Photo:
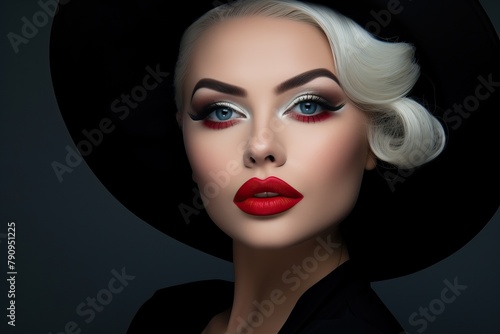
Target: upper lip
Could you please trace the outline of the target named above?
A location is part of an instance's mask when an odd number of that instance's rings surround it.
[[[245,182],[239,189],[236,194],[234,198],[234,202],[241,202],[249,198],[253,197],[257,194],[268,193],[274,193],[273,196],[280,196],[292,198],[303,198],[302,194],[295,189],[287,183],[279,178],[274,176],[270,176],[265,179],[252,178]]]

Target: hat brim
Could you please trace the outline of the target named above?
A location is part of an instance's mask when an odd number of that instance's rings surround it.
[[[397,277],[415,272],[438,262],[461,248],[483,228],[497,211],[500,202],[499,177],[497,164],[500,93],[500,42],[488,17],[477,1],[408,1],[398,7],[388,7],[387,1],[310,1],[326,4],[352,18],[383,38],[412,42],[417,48],[417,57],[422,69],[422,76],[411,95],[425,102],[446,127],[448,139],[445,151],[435,160],[415,170],[395,170],[383,167],[366,173],[358,201],[352,213],[342,225],[351,256],[362,262],[368,276],[373,281]],[[192,3],[189,11],[178,11],[165,1],[129,2],[73,1],[60,5],[52,26],[50,44],[50,64],[54,90],[61,113],[76,147],[98,179],[122,204],[146,223],[177,240],[221,259],[231,261],[231,239],[218,229],[204,210],[185,155],[181,132],[176,123],[173,90],[173,74],[180,37],[185,28],[203,13],[213,7],[212,1]]]

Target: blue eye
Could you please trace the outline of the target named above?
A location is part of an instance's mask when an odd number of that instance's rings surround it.
[[[315,113],[316,112],[317,112],[320,107],[317,103],[308,101],[306,102],[302,102],[298,104],[300,111],[304,114],[310,115]]]
[[[309,94],[305,94],[307,95],[300,96],[293,101],[291,105],[288,109],[289,111],[305,115],[313,115],[317,113],[328,111],[336,111],[342,108],[344,104],[338,105],[332,105],[325,100],[321,97],[315,95]]]
[[[213,114],[216,118],[217,120],[224,121],[231,119],[231,118],[233,115],[234,111],[231,109],[227,107],[220,107],[214,110],[213,109]]]
[[[241,118],[243,113],[239,111],[231,104],[224,102],[219,102],[208,105],[201,110],[193,114],[188,114],[194,121],[209,120],[217,122],[221,122],[230,120],[234,118]]]
[[[192,120],[197,121],[202,121],[202,124],[208,128],[220,130],[230,127],[236,124],[243,118],[245,118],[245,114],[236,106],[230,103],[226,102],[217,102],[207,106],[194,114],[189,114]]]
[[[291,117],[299,121],[306,123],[313,123],[328,119],[330,117],[337,111],[343,108],[344,104],[337,105],[333,105],[323,98],[319,96],[311,94],[308,94],[297,97],[291,104],[287,109],[287,114]]]

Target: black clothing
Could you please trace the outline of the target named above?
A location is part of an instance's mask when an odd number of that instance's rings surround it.
[[[324,333],[341,334],[399,334],[405,332],[395,318],[372,289],[369,282],[360,276],[353,262],[349,260],[344,263],[310,288],[301,296],[281,330],[278,334],[320,334]],[[142,305],[132,321],[126,334],[147,333],[167,333],[166,328],[178,328],[181,334],[200,334],[212,318],[217,314],[231,307],[233,295],[233,282],[221,280],[206,280],[169,287],[158,290],[153,296]]]

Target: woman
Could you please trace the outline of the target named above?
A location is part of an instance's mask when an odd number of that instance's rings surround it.
[[[183,35],[174,77],[177,121],[181,131],[189,168],[189,175],[196,184],[191,202],[178,201],[177,210],[187,224],[199,216],[202,207],[193,197],[201,199],[208,218],[230,239],[231,249],[215,244],[217,240],[200,240],[205,235],[190,235],[190,243],[232,260],[234,264],[234,282],[208,281],[189,283],[160,290],[142,306],[130,326],[129,333],[180,328],[186,333],[401,333],[403,329],[370,287],[371,280],[417,270],[447,255],[457,244],[431,250],[423,262],[409,261],[394,269],[394,262],[369,264],[370,256],[358,255],[373,251],[359,245],[364,241],[362,230],[377,238],[394,229],[398,240],[379,247],[389,259],[407,241],[395,226],[378,220],[391,214],[377,212],[385,207],[366,203],[386,189],[371,179],[375,171],[405,169],[421,167],[434,173],[447,164],[432,165],[444,148],[447,119],[433,116],[440,104],[430,105],[427,86],[414,91],[420,72],[413,44],[378,39],[353,20],[325,6],[292,1],[242,0],[215,8],[194,22]],[[401,10],[391,5],[387,13],[399,14]],[[410,199],[404,192],[419,188],[415,185],[402,191],[404,200]],[[373,210],[373,222],[362,210]],[[461,236],[471,237],[476,229],[471,229]],[[489,212],[499,204],[494,201],[488,206]],[[424,212],[433,212],[432,202]],[[370,189],[359,194],[367,183]],[[392,217],[405,217],[400,211]],[[399,211],[409,207],[401,204]]]
[[[189,29],[181,46],[179,63],[176,72],[178,118],[182,128],[188,157],[208,213],[217,226],[232,238],[235,275],[234,299],[231,307],[214,316],[203,333],[277,333],[282,328],[300,297],[330,272],[335,280],[335,270],[350,258],[338,227],[355,203],[364,171],[376,167],[376,157],[405,167],[412,162],[409,154],[417,148],[422,152],[420,163],[432,159],[444,146],[443,128],[421,105],[404,97],[418,77],[418,68],[413,59],[411,45],[378,42],[361,28],[326,8],[308,7],[300,3],[272,1],[238,1],[214,9]],[[375,295],[367,286],[354,280],[352,295],[327,300],[339,309],[321,322],[341,317],[330,330],[376,331],[397,333],[403,331],[378,303],[370,304]],[[293,276],[289,270],[317,252],[319,238],[339,245],[332,254],[327,253]],[[225,185],[216,191],[210,174],[228,170],[228,165],[233,170]],[[263,319],[259,312],[260,301],[268,301],[276,293],[276,305],[269,303],[269,315]],[[304,328],[329,327],[304,317]],[[352,312],[351,302],[368,314]],[[355,62],[349,61],[356,53],[365,58]],[[420,147],[426,139],[431,143],[428,147]],[[353,325],[336,324],[355,320]],[[387,73],[382,79],[377,72]]]

